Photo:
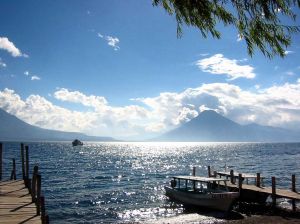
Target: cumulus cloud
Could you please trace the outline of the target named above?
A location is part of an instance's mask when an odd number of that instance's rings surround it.
[[[36,80],[40,80],[41,78],[35,75],[31,76],[31,78],[32,81]]]
[[[31,77],[29,78],[33,81],[37,81],[42,79],[39,77],[39,76],[31,74],[29,71],[25,71],[24,74],[25,75],[29,77]]]
[[[134,100],[145,105],[140,106],[136,105],[131,105],[120,107],[111,106],[104,96],[87,95],[79,91],[72,91],[65,88],[58,89],[51,95],[60,101],[82,105],[83,111],[76,111],[56,105],[45,98],[41,96],[32,94],[23,100],[14,90],[6,89],[0,91],[0,107],[12,114],[31,124],[46,128],[68,131],[79,131],[95,135],[104,135],[122,138],[139,135],[140,136],[153,136],[154,133],[159,134],[176,127],[192,119],[204,110],[211,109],[239,123],[244,124],[255,122],[262,125],[266,125],[297,129],[299,130],[300,124],[300,78],[294,83],[286,83],[282,85],[277,85],[264,89],[259,86],[246,90],[242,89],[238,86],[226,83],[219,83],[203,84],[196,88],[188,88],[181,92],[164,92],[155,97],[139,98]]]
[[[7,37],[0,37],[0,49],[6,50],[8,52],[14,57],[28,57],[28,55],[27,54],[23,54],[14,44],[14,43],[10,41]]]
[[[197,88],[190,88],[180,93],[163,93],[154,98],[141,98],[135,99],[142,102],[152,109],[152,116],[156,115],[161,117],[161,121],[168,127],[174,127],[179,124],[181,120],[187,121],[198,113],[206,109],[214,110],[239,123],[244,124],[255,122],[262,125],[278,126],[288,128],[295,128],[300,125],[300,79],[294,84],[287,83],[281,86],[275,86],[264,89],[254,89],[254,91],[242,90],[240,87],[226,83],[220,83],[204,84]],[[181,118],[184,114],[182,111],[190,112],[191,117]],[[188,110],[182,108],[190,108]]]
[[[85,106],[93,107],[97,110],[101,111],[101,109],[105,108],[107,104],[107,102],[105,98],[101,96],[95,96],[93,95],[87,96],[82,93],[78,91],[69,91],[68,89],[62,88],[61,88],[54,93],[54,97],[59,100],[64,101],[76,103],[79,103]]]
[[[248,65],[240,65],[241,62],[245,62],[242,60],[238,60],[225,58],[222,54],[216,54],[208,58],[201,59],[196,62],[196,64],[198,68],[205,72],[207,72],[213,74],[222,75],[226,75],[229,79],[230,80],[234,80],[238,78],[244,78],[251,79],[255,78],[254,68],[252,66]]]
[[[99,37],[107,41],[107,44],[112,47],[115,51],[119,50],[121,48],[118,45],[120,41],[117,37],[115,37],[103,35],[100,33],[98,33],[98,37]]]

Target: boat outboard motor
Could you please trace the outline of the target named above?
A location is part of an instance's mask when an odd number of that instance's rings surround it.
[[[171,180],[171,187],[174,188],[176,187],[177,183],[177,181],[175,180]]]

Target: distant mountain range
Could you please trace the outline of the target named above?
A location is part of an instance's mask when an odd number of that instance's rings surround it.
[[[82,141],[117,141],[110,137],[105,137],[89,136],[81,133],[75,132],[66,132],[46,129],[40,128],[29,124],[8,113],[1,109],[0,110],[0,141],[71,141],[77,138]]]
[[[241,125],[211,110],[201,112],[198,116],[186,123],[177,128],[170,131],[153,140],[158,141],[185,141],[218,142],[289,142],[300,141],[300,133],[293,131],[285,129],[268,126],[262,126],[254,123],[247,125]]]
[[[300,133],[285,129],[268,126],[262,126],[257,124],[241,125],[211,110],[208,110],[201,113],[196,117],[188,122],[152,140],[153,141],[182,141],[205,142],[296,142],[300,141]],[[89,136],[82,133],[74,132],[67,132],[45,129],[31,125],[0,109],[0,141],[71,141],[77,138],[83,141],[118,141],[110,137],[105,137]]]

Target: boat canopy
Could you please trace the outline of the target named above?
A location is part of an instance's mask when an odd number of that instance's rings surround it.
[[[228,179],[216,178],[212,177],[208,177],[192,176],[173,176],[174,179],[188,180],[191,181],[206,182],[223,181],[229,181]]]

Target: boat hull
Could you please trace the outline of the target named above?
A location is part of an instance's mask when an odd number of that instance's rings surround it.
[[[166,195],[170,198],[179,201],[184,204],[189,205],[204,207],[211,209],[228,212],[230,210],[234,201],[239,197],[239,193],[237,192],[212,193],[210,193],[206,194],[192,191],[186,191],[182,189],[173,188],[166,186],[165,187]]]

